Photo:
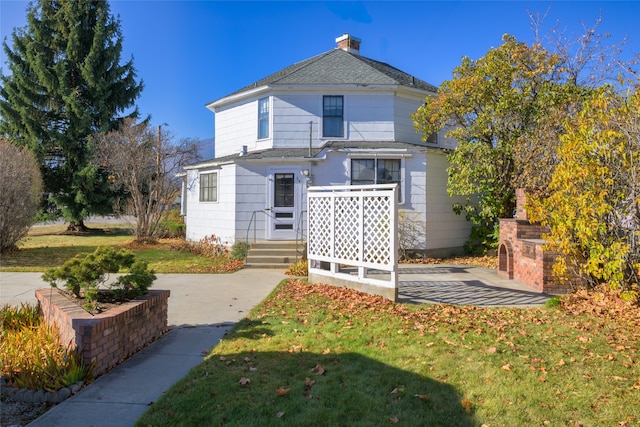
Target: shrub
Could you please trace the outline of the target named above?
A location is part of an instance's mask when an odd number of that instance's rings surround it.
[[[114,294],[126,299],[132,299],[145,294],[156,277],[153,270],[148,270],[147,262],[135,261],[135,256],[131,251],[123,250],[116,251],[112,248],[107,246],[101,246],[94,252],[90,254],[77,256],[66,262],[60,267],[48,269],[42,276],[43,280],[47,282],[54,287],[58,287],[58,282],[63,280],[65,289],[79,298],[86,298],[87,305],[91,306],[95,302],[100,286],[106,282],[109,273],[117,273],[124,268],[130,268],[129,274],[119,277],[110,287]]]
[[[246,242],[240,241],[236,241],[233,245],[231,249],[230,258],[234,260],[245,260],[248,252],[249,246]]]
[[[0,140],[0,195],[0,252],[15,249],[17,242],[25,236],[33,222],[39,207],[43,185],[40,170],[37,162],[32,153],[26,149],[20,148],[1,138]]]
[[[175,208],[163,212],[160,224],[161,231],[159,233],[161,237],[168,238],[185,238],[186,234],[186,225],[184,222],[184,218],[181,216],[180,209]]]
[[[289,266],[285,273],[286,275],[295,276],[299,277],[308,276],[308,260],[301,260]]]

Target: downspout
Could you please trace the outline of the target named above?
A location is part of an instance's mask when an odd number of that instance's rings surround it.
[[[308,157],[311,158],[312,156],[312,129],[313,121],[309,121],[309,146]]]

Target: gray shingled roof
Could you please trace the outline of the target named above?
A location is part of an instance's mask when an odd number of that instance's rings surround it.
[[[274,86],[311,85],[400,85],[432,92],[436,92],[437,88],[426,82],[385,63],[368,58],[340,49],[334,49],[292,65],[226,96],[235,95],[259,87],[267,85]]]

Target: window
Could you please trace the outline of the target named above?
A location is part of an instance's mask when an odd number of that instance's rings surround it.
[[[290,173],[276,173],[274,177],[274,207],[294,207],[294,174]]]
[[[218,175],[217,171],[212,173],[204,173],[200,175],[200,193],[199,202],[217,202],[217,193],[218,183],[217,181]]]
[[[263,98],[258,101],[258,139],[263,139],[269,137],[269,98]]]
[[[344,137],[343,122],[343,96],[323,96],[323,137]]]
[[[401,159],[351,159],[351,185],[358,185],[383,184],[394,183],[399,183],[399,200],[401,200]]]

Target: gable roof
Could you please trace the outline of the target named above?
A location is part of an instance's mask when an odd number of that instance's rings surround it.
[[[345,85],[399,85],[431,92],[437,92],[436,87],[390,65],[337,48],[289,66],[269,76],[244,87],[222,98],[240,94],[264,86]]]

